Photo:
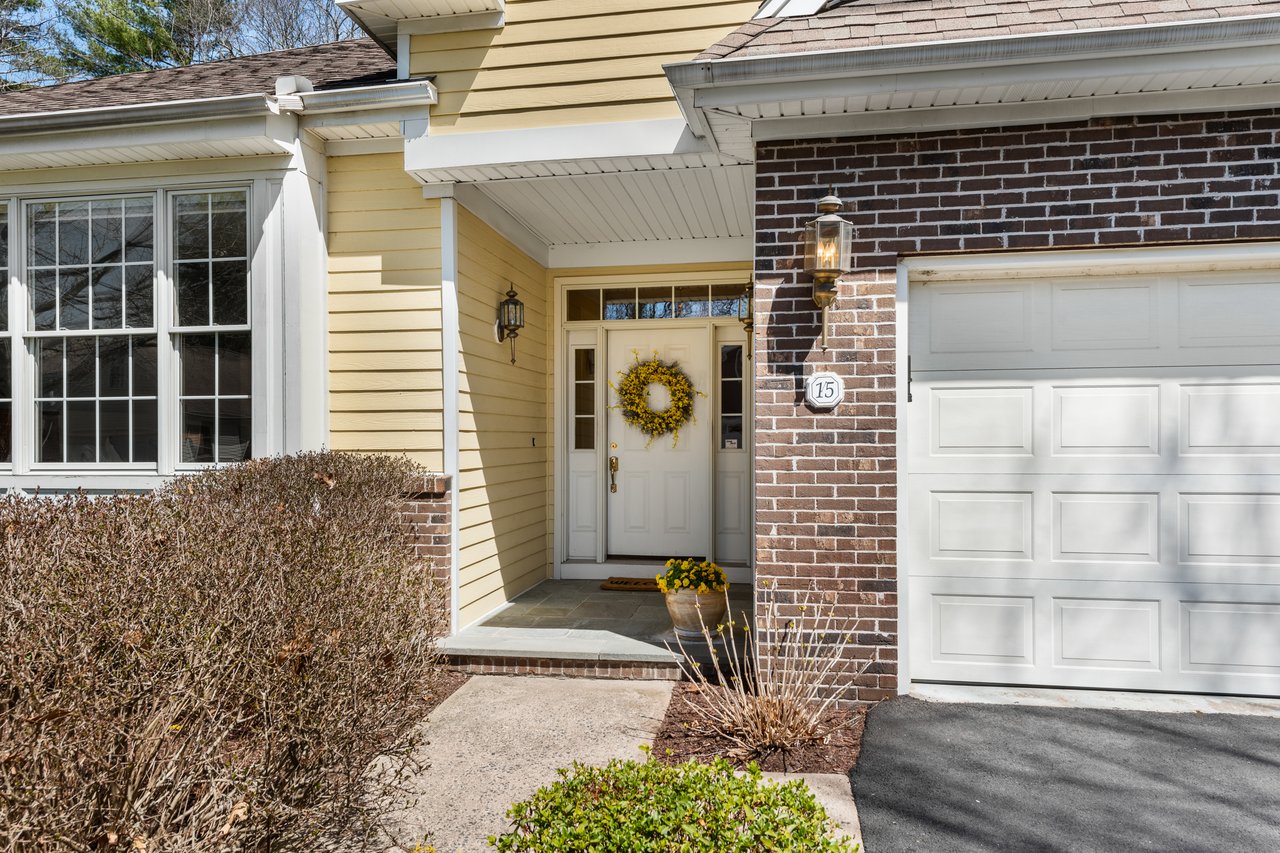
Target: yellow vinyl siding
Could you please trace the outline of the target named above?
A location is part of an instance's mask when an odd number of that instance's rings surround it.
[[[423,199],[420,187],[404,173],[401,156],[389,154],[329,159],[328,226],[329,264],[328,302],[330,444],[334,449],[363,452],[405,453],[435,471],[443,471],[443,431],[440,202]]]
[[[550,326],[551,318],[546,270],[460,205],[458,224],[459,355],[459,590],[460,626],[467,625],[549,576],[549,551],[547,470],[551,455],[549,423]],[[525,305],[526,326],[515,342],[517,364],[510,364],[511,344],[497,342],[493,333],[497,306],[511,286]]]
[[[662,71],[662,64],[689,59],[752,17],[759,0],[657,0],[643,4],[620,0],[508,0],[504,28],[412,36],[411,72],[434,77],[440,101],[432,110],[432,134],[678,117],[679,112]]]

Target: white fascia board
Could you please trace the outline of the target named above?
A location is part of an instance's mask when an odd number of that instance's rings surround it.
[[[744,84],[754,87],[793,80],[814,80],[878,74],[985,67],[998,64],[1040,62],[1064,59],[1074,60],[1138,54],[1165,55],[1179,51],[1275,44],[1280,40],[1280,15],[1263,15],[1224,19],[954,40],[799,53],[757,55],[748,57],[673,63],[663,67],[674,88],[722,88]]]
[[[868,136],[890,133],[920,133],[1021,124],[1079,121],[1104,116],[1211,112],[1272,107],[1280,103],[1280,85],[1255,86],[1086,97],[998,104],[984,104],[751,120],[751,137],[758,142],[794,139]]]
[[[955,89],[999,87],[1053,81],[1074,81],[1146,75],[1169,75],[1171,85],[1177,75],[1223,69],[1280,67],[1280,37],[1275,42],[1264,45],[1151,54],[1146,53],[1100,58],[1059,59],[1042,62],[1009,63],[882,74],[852,73],[848,77],[768,83],[752,86],[735,86],[698,90],[694,95],[694,105],[700,109],[733,108],[751,102],[762,104],[822,98],[870,96]]]
[[[490,132],[449,134],[425,137],[406,147],[406,170],[410,172],[506,165],[535,162],[656,156],[705,152],[710,150],[707,144],[693,135],[683,118],[631,121]]]
[[[476,185],[463,183],[444,183],[423,186],[423,198],[428,199],[453,199],[484,222],[544,268],[550,265],[549,248],[546,241]]]
[[[264,110],[256,116],[220,120],[199,120],[151,125],[90,129],[76,133],[59,131],[8,136],[0,135],[0,157],[44,153],[98,151],[155,146],[184,145],[201,142],[252,140],[261,144],[262,153],[292,153],[293,120]]]
[[[217,120],[260,115],[274,111],[272,105],[265,93],[200,99],[177,100],[151,104],[132,105],[12,115],[0,115],[0,136],[30,133],[50,133],[60,131],[82,131],[92,129],[201,120]]]
[[[549,252],[549,268],[564,268],[652,265],[657,260],[665,264],[750,261],[755,257],[753,239],[749,237],[676,240],[664,240],[590,244],[552,245]]]
[[[945,80],[946,88],[992,85],[1001,80],[1025,82],[1027,73],[1040,73],[1044,79],[1078,79],[1082,72],[1091,77],[1126,68],[1151,74],[1217,67],[1246,60],[1273,63],[1280,47],[1280,14],[1226,19],[911,44],[674,63],[663,67],[678,99],[695,130],[709,126],[693,113],[823,97],[876,93],[917,91]],[[900,116],[913,112],[908,108],[893,111]]]
[[[505,10],[492,10],[470,13],[399,21],[397,29],[398,34],[415,35],[422,35],[494,29],[502,29],[505,25]]]

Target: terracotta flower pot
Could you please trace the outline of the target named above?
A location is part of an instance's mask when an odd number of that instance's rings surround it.
[[[689,638],[701,637],[703,624],[712,631],[723,622],[727,609],[726,592],[720,591],[701,593],[688,589],[679,589],[665,593],[665,601],[674,626],[675,632],[682,637]]]

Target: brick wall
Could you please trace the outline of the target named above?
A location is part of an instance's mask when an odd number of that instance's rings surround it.
[[[405,532],[426,569],[430,570],[443,592],[439,599],[443,609],[441,616],[441,636],[449,635],[451,552],[451,477],[439,474],[428,474],[406,485],[402,515]]]
[[[909,255],[1280,239],[1280,110],[1251,113],[1104,119],[1078,123],[859,138],[766,143],[757,149],[756,241],[756,440],[757,582],[791,590],[815,584],[832,595],[845,614],[859,620],[856,654],[877,657],[850,695],[863,701],[884,698],[896,688],[897,652],[895,291],[897,261]],[[802,225],[816,216],[815,202],[831,188],[847,202],[845,215],[855,226],[854,273],[845,277],[831,315],[830,350],[818,349],[819,318],[802,265]],[[845,403],[832,413],[814,413],[803,404],[802,376],[825,368],[846,377]]]

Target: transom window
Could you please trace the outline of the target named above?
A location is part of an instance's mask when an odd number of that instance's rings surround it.
[[[692,285],[621,287],[601,289],[574,289],[567,291],[567,321],[604,321],[722,317],[737,317],[744,288],[742,284],[716,284],[712,285]]]
[[[11,258],[20,256],[18,283],[25,298],[21,328],[9,329],[7,310],[0,309],[0,463],[9,463],[13,414],[29,405],[32,434],[22,440],[25,463],[38,467],[155,469],[163,457],[172,465],[235,462],[251,455],[252,364],[249,286],[250,242],[248,191],[229,187],[213,191],[151,192],[104,197],[25,201],[21,206],[21,235],[0,202],[0,292],[7,307]],[[9,358],[14,351],[28,354],[31,370],[19,385],[25,393],[14,399]]]

